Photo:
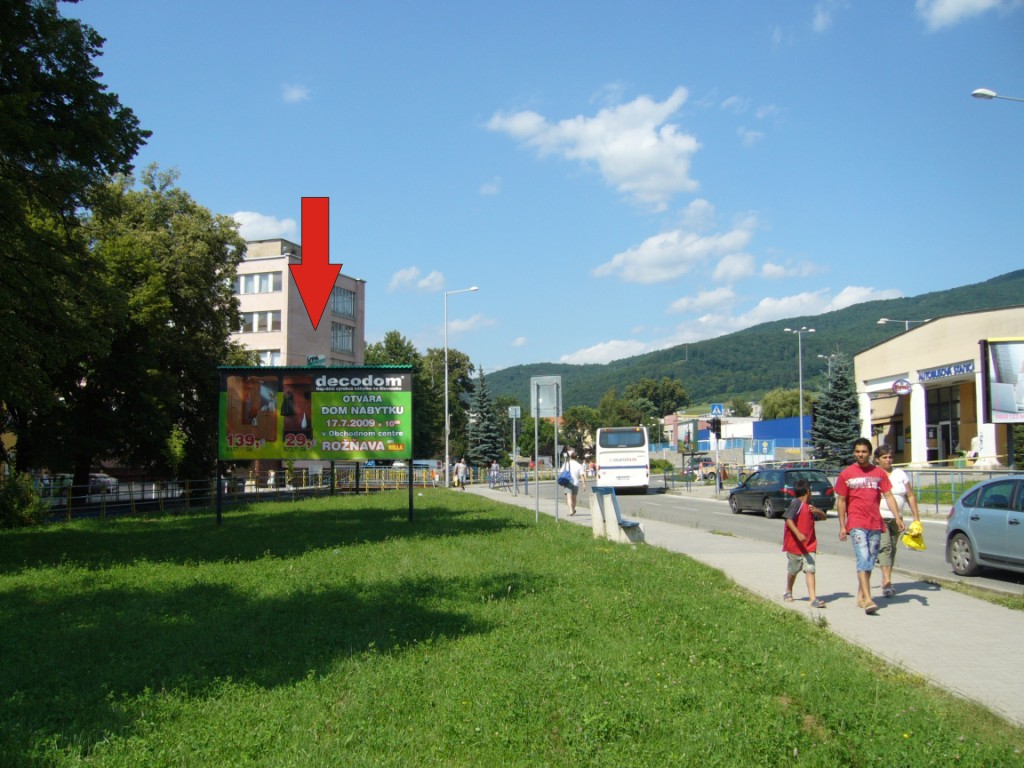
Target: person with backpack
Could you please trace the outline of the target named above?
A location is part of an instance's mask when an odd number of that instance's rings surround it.
[[[793,488],[794,498],[784,514],[785,525],[783,541],[783,549],[787,554],[787,576],[786,589],[783,598],[786,603],[793,603],[793,590],[797,574],[802,570],[804,571],[810,605],[814,608],[824,608],[827,604],[816,596],[816,556],[817,546],[814,521],[827,519],[827,514],[810,503],[811,489],[808,481],[802,478],[795,481]]]

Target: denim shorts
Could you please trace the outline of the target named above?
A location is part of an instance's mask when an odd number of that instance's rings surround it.
[[[851,529],[849,533],[853,546],[856,562],[856,571],[861,572],[870,572],[873,568],[878,555],[881,537],[881,530]]]

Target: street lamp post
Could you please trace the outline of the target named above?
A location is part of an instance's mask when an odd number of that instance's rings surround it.
[[[450,465],[449,446],[450,426],[449,403],[449,377],[448,354],[448,295],[466,292],[475,292],[480,289],[476,286],[468,288],[444,292],[444,415],[445,423],[444,427],[445,445],[445,488],[450,487]]]
[[[980,88],[973,91],[971,95],[976,98],[987,100],[1000,99],[1020,102],[1024,102],[1024,98],[1020,98],[1001,95],[990,89]]]
[[[814,333],[815,329],[804,326],[798,329],[785,328],[784,331],[798,335],[798,353],[799,387],[798,391],[799,403],[799,424],[798,428],[799,436],[799,442],[800,460],[803,461],[804,457],[804,426],[803,422],[804,414],[804,410],[802,376],[802,333]]]
[[[921,324],[929,322],[931,318],[920,320],[907,320],[886,318],[884,317],[878,320],[876,324],[883,325],[889,323],[897,323],[901,322],[905,324],[905,330],[909,330],[911,323],[919,323]]]
[[[822,354],[817,354],[817,358],[824,359],[827,361],[828,369],[828,375],[829,381],[831,381],[832,371],[832,360],[838,356],[835,354],[824,355]]]

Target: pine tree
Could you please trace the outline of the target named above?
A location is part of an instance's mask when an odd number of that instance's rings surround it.
[[[502,441],[501,430],[498,424],[493,404],[486,386],[486,379],[482,368],[477,383],[473,405],[473,414],[469,430],[469,441],[468,458],[471,464],[480,467],[488,467],[493,461],[500,460],[505,451]]]
[[[841,354],[834,358],[827,381],[816,402],[811,437],[815,457],[822,460],[823,466],[829,468],[840,468],[852,457],[852,444],[860,435],[860,420],[858,403],[850,360]]]

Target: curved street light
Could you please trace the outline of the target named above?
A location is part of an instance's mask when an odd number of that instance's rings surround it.
[[[803,420],[804,416],[803,405],[802,362],[802,333],[815,333],[813,328],[802,327],[798,329],[784,328],[784,332],[792,333],[798,335],[798,352],[799,386],[798,392],[799,402],[799,424],[798,428],[799,436],[800,461],[804,460],[804,427]]]
[[[1007,96],[1003,96],[990,89],[982,88],[974,90],[971,95],[976,98],[985,100],[1000,99],[1020,102],[1024,102],[1024,98],[1020,98]]]
[[[878,320],[876,324],[883,325],[889,323],[899,323],[901,322],[905,324],[905,330],[909,330],[911,323],[918,323],[923,324],[929,322],[931,319],[916,320],[912,319],[908,320],[887,318],[883,317]]]
[[[450,467],[449,444],[450,427],[449,404],[449,377],[448,354],[448,295],[466,292],[475,292],[480,289],[476,286],[468,288],[449,291],[444,292],[444,408],[445,464],[445,488],[450,487]]]

